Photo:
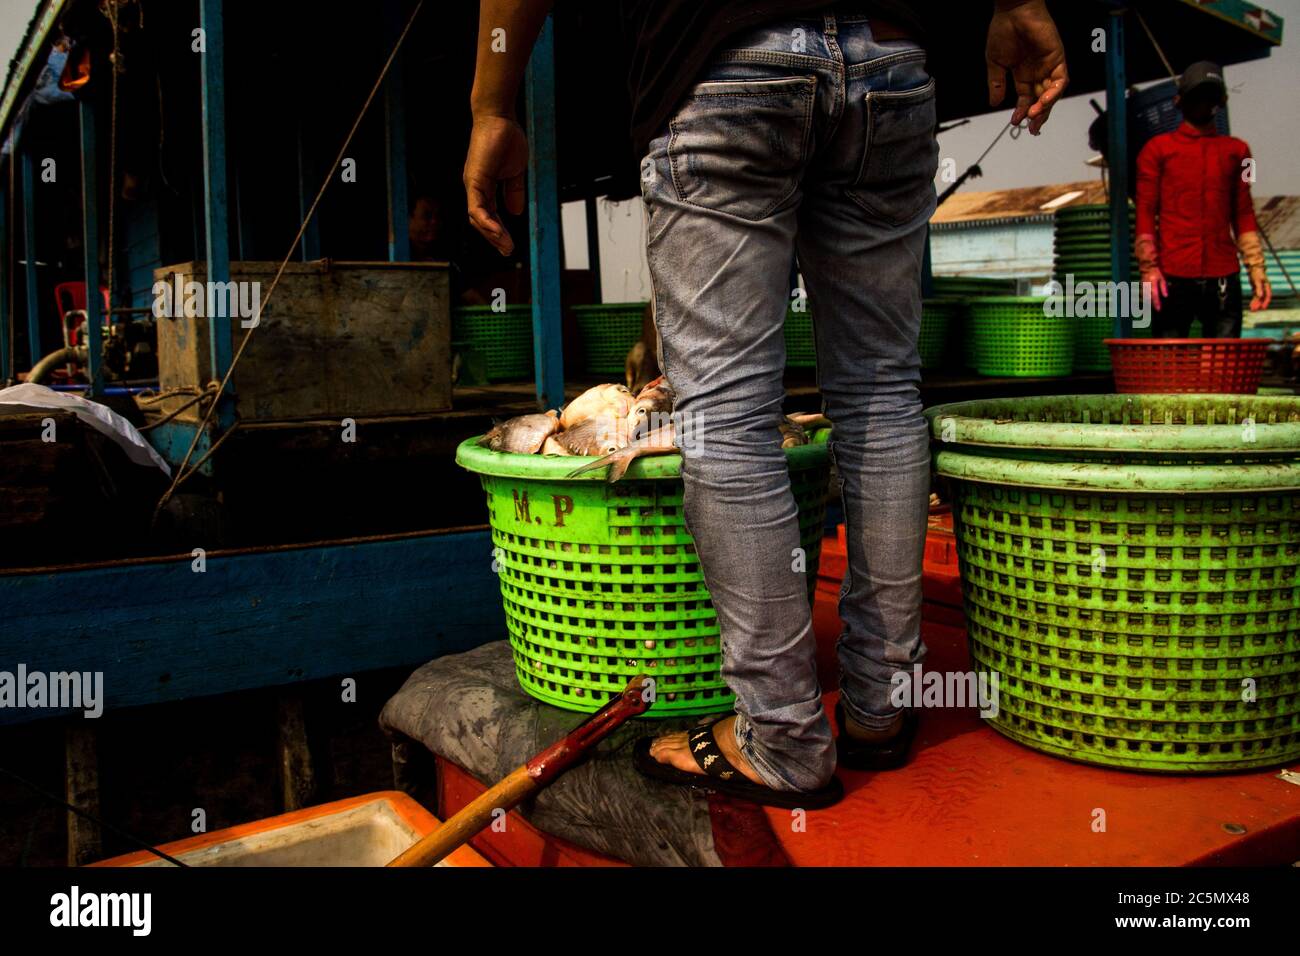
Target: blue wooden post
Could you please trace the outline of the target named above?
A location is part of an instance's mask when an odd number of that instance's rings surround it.
[[[0,387],[5,387],[12,379],[12,359],[10,348],[12,322],[10,290],[12,279],[11,271],[12,259],[9,252],[7,212],[9,196],[0,189]]]
[[[209,283],[226,283],[230,280],[224,81],[224,35],[223,0],[200,0],[200,24],[204,32],[204,52],[201,58],[201,84],[202,98],[206,263],[206,278]],[[220,381],[229,368],[233,357],[231,316],[208,315],[207,319],[210,338],[210,359],[212,380]],[[234,422],[233,387],[231,383],[219,399],[215,417],[220,428],[228,428]]]
[[[385,139],[388,210],[388,240],[389,260],[395,262],[409,261],[411,257],[408,225],[409,207],[407,176],[406,127],[402,55],[399,51],[393,62],[385,81],[384,97],[385,113]],[[396,17],[397,7],[390,3],[385,6],[388,43],[394,43],[400,34],[402,25]]]
[[[1124,10],[1111,10],[1108,19],[1106,58],[1110,224],[1112,281],[1126,284],[1130,278],[1131,237],[1129,231],[1128,182],[1128,160]],[[1120,314],[1114,317],[1114,336],[1123,338],[1131,336],[1131,317]]]
[[[589,266],[593,280],[593,302],[599,304],[603,302],[597,207],[597,198],[593,195],[588,195],[585,200],[586,225]]]
[[[103,302],[100,287],[97,164],[95,118],[92,100],[84,97],[78,104],[80,122],[84,273],[86,290],[87,356],[86,373],[90,383],[90,397],[102,396],[104,387],[102,362],[103,348]]]
[[[35,215],[33,162],[28,146],[24,143],[19,146],[21,176],[25,265],[24,271],[26,295],[25,300],[27,317],[29,352],[31,366],[35,366],[44,355],[41,339],[38,280],[36,262],[36,222]]]
[[[529,61],[526,82],[529,159],[528,176],[532,305],[536,391],[540,408],[557,408],[564,402],[561,308],[560,218],[557,185],[555,112],[555,70],[553,17],[547,17]]]
[[[314,166],[304,145],[304,130],[300,116],[297,130],[297,160],[299,211],[300,220],[306,218],[319,183]],[[314,261],[321,258],[320,247],[319,209],[307,224],[300,244],[302,261]]]

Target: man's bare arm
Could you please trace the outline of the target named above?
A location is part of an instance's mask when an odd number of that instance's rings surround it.
[[[523,212],[527,164],[527,140],[515,117],[515,103],[530,53],[552,4],[552,0],[481,0],[475,77],[471,94],[473,123],[463,178],[467,196],[469,221],[503,256],[512,253],[514,245],[497,212],[497,189],[502,191],[507,212],[517,215]]]

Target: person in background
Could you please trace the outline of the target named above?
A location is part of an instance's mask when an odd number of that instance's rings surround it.
[[[925,231],[936,202],[936,86],[927,67],[926,41],[944,31],[943,3],[876,0],[834,5],[821,0],[622,0],[623,19],[632,40],[633,137],[640,165],[660,365],[678,395],[672,417],[683,458],[684,512],[721,630],[722,676],[736,697],[735,712],[691,730],[644,739],[635,747],[635,765],[649,776],[781,807],[825,807],[843,795],[834,768],[885,770],[904,763],[918,716],[893,702],[894,678],[925,656],[920,630],[922,563],[930,493],[930,437],[922,414],[918,344]],[[823,707],[796,505],[780,437],[790,265],[797,250],[817,324],[817,365],[846,514],[849,560],[841,597],[839,746]],[[545,0],[481,0],[478,62],[471,99],[474,121],[464,172],[470,222],[504,255],[515,247],[497,207],[517,213],[523,209],[528,145],[515,116],[519,80],[550,3]],[[985,45],[990,106],[1001,105],[1015,86],[1014,122],[1037,134],[1068,83],[1063,45],[1044,0],[994,0],[987,35],[964,40]],[[510,44],[494,51],[493,34],[503,30]]]
[[[1153,137],[1142,150],[1138,158],[1135,251],[1143,283],[1149,283],[1155,310],[1153,335],[1166,338],[1186,338],[1194,320],[1201,319],[1203,337],[1239,338],[1242,326],[1242,300],[1238,254],[1248,271],[1252,290],[1251,311],[1267,309],[1272,297],[1249,184],[1253,176],[1253,160],[1246,141],[1218,133],[1215,119],[1228,100],[1222,68],[1205,60],[1189,67],[1180,77],[1176,102],[1185,120],[1176,130]]]

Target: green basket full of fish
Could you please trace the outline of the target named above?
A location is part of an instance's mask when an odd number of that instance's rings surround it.
[[[515,381],[533,378],[533,331],[531,305],[508,305],[502,311],[489,306],[463,306],[452,309],[452,340],[460,348],[470,349],[481,358],[488,381]]]
[[[938,473],[950,483],[970,650],[974,669],[998,677],[999,707],[989,723],[1008,738],[1050,754],[1112,767],[1182,773],[1237,771],[1300,759],[1300,398],[1292,396],[1097,395],[981,400],[928,409]]]
[[[591,374],[620,374],[624,372],[628,351],[642,336],[647,302],[630,302],[573,306],[582,352],[584,371]]]
[[[479,476],[487,497],[494,555],[518,680],[526,693],[555,707],[594,712],[639,673],[654,678],[656,691],[648,716],[667,717],[724,712],[735,702],[722,678],[719,627],[694,547],[682,521],[683,488],[671,414],[672,388],[660,377],[635,395],[621,385],[596,385],[560,410],[515,418],[459,445],[456,462]],[[788,418],[780,429],[798,509],[811,602],[820,552],[829,469],[824,418]]]

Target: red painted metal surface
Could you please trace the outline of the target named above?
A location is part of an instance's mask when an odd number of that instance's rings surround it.
[[[840,772],[848,796],[836,807],[808,813],[801,830],[788,810],[764,809],[779,843],[795,866],[1070,866],[1287,865],[1300,859],[1300,789],[1276,769],[1210,777],[1177,777],[1102,769],[1041,754],[1002,737],[971,710],[932,710],[924,712],[910,763],[901,770],[879,773]],[[926,554],[923,635],[928,647],[927,670],[968,670],[970,665],[960,608],[960,592],[950,518],[934,515]],[[613,861],[537,831],[512,812],[506,833],[482,833],[471,844],[496,865],[617,865]],[[835,608],[844,565],[843,530],[838,538],[825,539],[814,612],[822,686],[831,688],[836,667],[833,647],[841,626]],[[444,819],[483,790],[482,786],[457,768],[440,759]],[[829,692],[825,700],[829,713],[837,695]]]

